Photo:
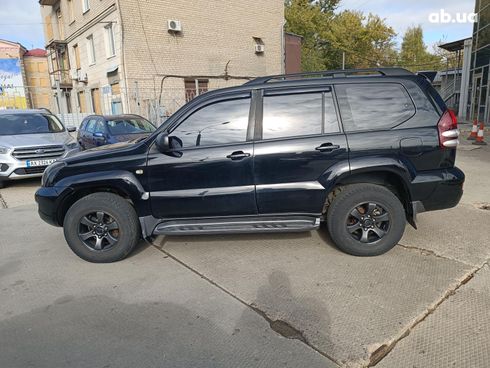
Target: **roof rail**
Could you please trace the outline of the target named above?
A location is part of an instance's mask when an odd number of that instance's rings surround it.
[[[377,68],[355,69],[345,69],[320,71],[289,74],[274,75],[261,77],[256,78],[245,83],[245,85],[257,85],[264,84],[271,81],[277,80],[298,79],[308,77],[326,78],[327,77],[345,77],[349,75],[368,73],[377,73],[383,76],[415,75],[411,72],[403,68],[398,68],[392,67],[390,68]]]

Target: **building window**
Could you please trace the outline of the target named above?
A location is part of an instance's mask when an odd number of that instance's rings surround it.
[[[110,25],[105,26],[106,34],[106,43],[107,57],[109,58],[116,55],[115,54],[116,52],[115,47],[114,28],[112,23],[108,24]]]
[[[69,22],[70,24],[75,21],[74,14],[74,9],[73,2],[72,0],[68,0],[68,8]]]
[[[62,13],[60,8],[59,7],[56,11],[57,22],[58,32],[59,39],[64,39],[64,29]]]
[[[78,44],[77,44],[73,46],[73,52],[75,60],[75,65],[77,70],[79,70],[81,69],[80,60],[80,53],[79,49]]]
[[[188,102],[197,96],[203,93],[208,91],[208,80],[206,79],[186,79],[184,80],[185,88],[185,94],[186,102]]]
[[[101,99],[100,92],[99,88],[95,88],[91,90],[91,95],[93,111],[95,114],[99,114],[100,115],[102,113],[101,108]]]
[[[96,63],[95,47],[93,35],[91,35],[87,37],[87,53],[88,57],[89,65],[92,65]]]
[[[83,13],[85,13],[90,10],[90,0],[81,0],[82,2],[82,9]]]
[[[87,112],[86,105],[86,100],[84,91],[79,91],[77,95],[78,99],[78,104],[80,113],[85,113]]]

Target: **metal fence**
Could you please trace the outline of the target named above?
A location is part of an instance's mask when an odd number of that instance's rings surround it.
[[[117,84],[93,88],[86,87],[65,89],[61,88],[54,89],[50,87],[18,87],[12,86],[0,89],[0,109],[9,109],[44,108],[59,116],[65,125],[78,127],[83,119],[90,114],[98,114],[111,115],[127,113],[141,115],[148,119],[156,125],[159,125],[182,106],[193,98],[209,90],[242,83],[247,80],[235,81],[231,83],[214,82],[209,86],[196,83],[195,87],[184,83],[181,79],[179,87],[159,85],[148,87],[148,84],[133,82],[130,87],[122,88]]]

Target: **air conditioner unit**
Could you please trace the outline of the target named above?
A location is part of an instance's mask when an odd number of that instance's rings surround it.
[[[168,31],[171,32],[182,32],[182,26],[181,21],[177,20],[169,20],[167,21]]]
[[[255,53],[260,54],[265,52],[265,45],[261,44],[256,44],[255,47]]]
[[[87,73],[85,73],[79,72],[78,79],[81,82],[87,82],[88,80],[88,78]]]

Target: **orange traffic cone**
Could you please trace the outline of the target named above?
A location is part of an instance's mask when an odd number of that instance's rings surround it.
[[[486,141],[485,143],[484,140],[484,125],[483,121],[480,125],[475,142],[471,143],[474,145],[487,145]]]
[[[467,139],[468,140],[476,140],[478,129],[478,124],[476,119],[474,119],[473,122],[473,124],[471,132]]]

